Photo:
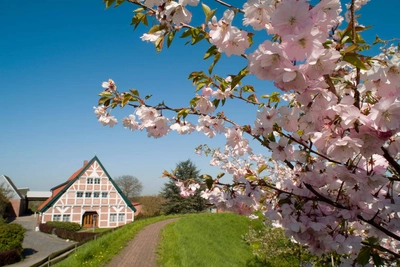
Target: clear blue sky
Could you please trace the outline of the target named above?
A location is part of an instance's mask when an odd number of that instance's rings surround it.
[[[101,0],[75,0],[9,1],[1,0],[0,19],[0,67],[2,111],[0,115],[0,174],[9,175],[18,187],[28,187],[32,190],[47,190],[63,182],[87,160],[97,155],[112,177],[128,174],[138,177],[144,185],[143,194],[157,194],[165,180],[160,178],[163,170],[172,170],[177,162],[191,158],[203,173],[215,175],[219,170],[209,166],[209,158],[194,155],[194,148],[200,144],[207,143],[214,147],[223,146],[223,138],[218,138],[210,140],[202,135],[180,136],[173,134],[161,139],[147,138],[146,132],[131,132],[123,128],[121,122],[112,129],[101,126],[92,112],[102,88],[101,83],[109,78],[114,79],[121,92],[136,87],[143,95],[153,94],[150,104],[156,104],[163,101],[172,106],[185,106],[194,94],[194,89],[187,79],[190,72],[196,70],[206,70],[210,62],[201,60],[207,48],[206,44],[194,47],[184,46],[182,41],[175,40],[171,49],[156,53],[153,45],[140,41],[143,30],[133,32],[133,27],[129,25],[135,6],[127,2],[118,8],[106,10]],[[366,25],[376,25],[369,33],[370,41],[377,33],[382,38],[398,37],[400,1],[372,1],[364,10],[361,22]],[[243,58],[224,58],[216,73],[223,75],[235,73],[247,64]],[[244,123],[247,116],[251,116],[250,122],[254,120],[255,112],[242,115],[243,106],[229,105],[226,112]],[[271,92],[272,88],[268,82],[256,82],[256,89],[263,93]],[[113,112],[118,117],[129,114],[129,109]]]

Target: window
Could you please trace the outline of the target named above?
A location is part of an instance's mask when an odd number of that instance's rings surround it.
[[[61,219],[61,215],[53,215],[53,221],[60,221]]]
[[[77,198],[82,198],[83,196],[83,192],[77,192],[76,195]]]
[[[110,222],[116,222],[117,216],[117,214],[110,214]]]
[[[107,192],[102,192],[102,198],[107,198],[108,194]]]
[[[87,184],[93,184],[93,178],[87,178]]]
[[[99,198],[100,193],[98,192],[94,192],[93,195],[94,198]]]
[[[120,213],[119,215],[118,213],[118,221],[121,222],[125,221],[125,214],[124,213]]]
[[[68,214],[64,214],[62,219],[63,219],[64,222],[69,222],[70,220],[70,215]]]
[[[100,184],[100,178],[95,178],[94,181],[95,184]]]
[[[85,195],[86,198],[90,198],[92,193],[90,192],[86,192]]]

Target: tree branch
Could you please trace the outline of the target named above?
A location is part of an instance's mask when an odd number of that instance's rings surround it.
[[[220,0],[214,0],[220,4],[225,6],[231,9],[236,12],[243,13],[245,12],[240,9]]]
[[[378,224],[371,220],[367,220],[360,215],[357,215],[357,218],[366,223],[367,223],[376,228],[387,235],[399,241],[400,241],[400,236],[399,236],[395,234]]]

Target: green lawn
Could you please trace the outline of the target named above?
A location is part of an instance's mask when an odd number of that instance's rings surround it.
[[[147,219],[139,220],[124,226],[114,231],[86,244],[73,253],[66,259],[55,265],[60,267],[64,266],[66,267],[77,266],[102,266],[108,262],[122,250],[131,239],[142,229],[146,226],[153,223],[171,218],[180,217],[181,216],[161,216]]]
[[[160,255],[158,264],[162,266],[183,266],[188,267],[192,266],[221,267],[225,266],[229,267],[238,266],[255,266],[254,257],[250,248],[246,243],[242,241],[242,236],[248,232],[249,228],[249,220],[246,216],[241,216],[231,213],[219,213],[217,214],[204,213],[186,217],[167,225],[162,231],[162,239],[160,243],[158,251]]]

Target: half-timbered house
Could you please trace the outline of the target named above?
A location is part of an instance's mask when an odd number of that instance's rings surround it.
[[[126,196],[122,192],[107,172],[97,157],[95,156],[92,160],[84,162],[84,166],[77,171],[65,182],[51,189],[52,195],[39,208],[39,219],[42,224],[48,221],[66,221],[79,223],[84,227],[98,227],[102,228],[115,227],[129,223],[134,220],[134,213],[136,209]]]

